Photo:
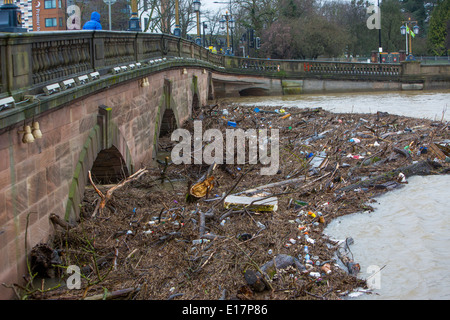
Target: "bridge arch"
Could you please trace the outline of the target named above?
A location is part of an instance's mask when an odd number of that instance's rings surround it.
[[[70,186],[65,215],[65,220],[73,223],[79,221],[80,206],[84,193],[86,185],[89,184],[88,172],[91,171],[94,182],[101,183],[118,182],[133,172],[134,166],[129,148],[126,140],[116,124],[110,120],[111,109],[102,105],[99,108],[98,124],[91,129],[82,149],[79,154]]]
[[[250,87],[252,88],[247,88],[239,91],[239,95],[242,96],[266,96],[270,94],[270,90],[266,88],[254,87]]]

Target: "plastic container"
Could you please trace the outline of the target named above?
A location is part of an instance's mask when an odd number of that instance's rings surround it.
[[[325,220],[321,212],[318,212],[319,220],[319,222],[323,224],[324,222],[325,224]]]
[[[308,211],[308,213],[307,213],[310,217],[315,218],[316,217],[315,213],[311,212],[313,211]]]
[[[331,272],[331,265],[329,263],[325,263],[321,268],[321,272],[322,271],[327,274],[330,274]]]
[[[228,126],[235,127],[237,126],[236,122],[230,121],[228,121],[227,124]]]

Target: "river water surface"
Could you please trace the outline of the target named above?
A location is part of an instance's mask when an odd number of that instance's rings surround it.
[[[377,202],[370,205],[376,209],[372,212],[363,212],[341,217],[331,222],[325,230],[326,234],[335,239],[353,238],[354,242],[350,247],[354,260],[361,265],[360,277],[369,280],[372,285],[372,294],[363,294],[353,299],[450,299],[450,175],[444,176],[417,176],[409,178],[407,185],[377,198]],[[253,106],[308,107],[312,108],[319,107],[334,112],[375,113],[379,111],[420,118],[450,121],[450,110],[446,110],[450,102],[450,90],[437,92],[430,91],[367,93],[323,94],[271,97],[243,97],[225,101],[243,105]]]

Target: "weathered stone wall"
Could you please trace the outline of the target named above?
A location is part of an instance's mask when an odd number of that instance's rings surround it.
[[[9,283],[20,282],[26,272],[25,247],[25,231],[28,219],[28,232],[27,247],[29,251],[36,243],[47,241],[52,232],[49,215],[54,213],[71,221],[77,220],[81,201],[85,186],[88,182],[87,174],[101,150],[114,146],[120,153],[130,174],[141,167],[150,165],[154,154],[154,144],[159,133],[162,117],[166,108],[173,109],[178,126],[190,117],[193,103],[205,104],[208,96],[209,75],[204,69],[188,68],[184,73],[182,69],[171,69],[153,74],[148,77],[148,86],[143,86],[142,79],[131,80],[73,101],[59,108],[53,108],[37,116],[34,120],[39,122],[43,137],[31,143],[23,143],[21,130],[24,123],[12,126],[0,134],[0,282]],[[0,299],[9,299],[12,295],[13,291],[0,285]]]

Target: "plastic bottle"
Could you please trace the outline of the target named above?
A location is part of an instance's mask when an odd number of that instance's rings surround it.
[[[228,126],[235,127],[237,126],[236,122],[230,121],[228,121],[227,124]]]
[[[211,240],[205,239],[196,239],[192,241],[192,244],[195,244],[193,245],[197,244],[206,243],[210,241]]]
[[[304,246],[304,251],[305,253],[309,253],[309,250],[307,245]]]
[[[310,264],[312,264],[312,259],[311,261],[310,256],[311,255],[307,254],[305,256],[305,263]]]

